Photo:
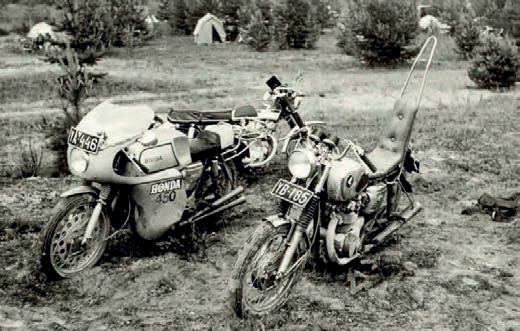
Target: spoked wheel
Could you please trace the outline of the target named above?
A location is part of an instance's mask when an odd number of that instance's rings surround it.
[[[102,211],[92,234],[92,238],[84,246],[81,242],[96,202],[94,196],[85,194],[65,198],[64,200],[60,201],[56,207],[56,212],[44,229],[41,256],[41,265],[44,272],[51,278],[55,279],[71,277],[93,266],[98,262],[106,248],[107,242],[105,239],[109,236],[110,228],[108,217]]]
[[[277,151],[278,145],[278,140],[271,134],[269,134],[264,137],[260,138],[254,140],[249,147],[248,152],[249,156],[243,158],[244,166],[253,168],[262,166],[266,164],[273,158]]]
[[[286,249],[286,243],[290,228],[289,223],[275,228],[270,222],[265,222],[258,227],[238,254],[234,266],[230,283],[231,305],[239,317],[258,316],[269,313],[281,307],[286,301],[295,283],[300,279],[304,263],[294,268],[291,267],[304,253],[304,247],[299,247],[294,255],[289,271],[280,277],[277,274],[278,268]]]

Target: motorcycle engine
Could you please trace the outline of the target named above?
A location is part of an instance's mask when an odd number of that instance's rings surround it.
[[[352,159],[344,158],[336,161],[332,161],[332,167],[327,179],[327,193],[330,200],[337,201],[346,201],[354,199],[365,187],[368,182],[368,176],[364,167],[358,162]]]
[[[369,186],[366,190],[367,200],[361,212],[368,215],[373,214],[377,214],[385,210],[387,203],[386,204],[387,196],[387,185],[384,183],[377,183],[379,184]]]

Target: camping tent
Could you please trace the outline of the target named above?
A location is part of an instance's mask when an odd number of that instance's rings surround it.
[[[226,39],[226,34],[223,25],[222,21],[213,15],[208,13],[200,19],[199,19],[196,25],[194,32],[194,41],[198,44],[210,44],[216,42],[224,42]]]
[[[56,33],[55,33],[50,25],[44,22],[40,22],[40,23],[35,24],[30,30],[27,35],[27,37],[33,39],[37,39],[39,36],[53,40],[57,40]]]
[[[447,32],[450,28],[450,26],[441,22],[435,17],[431,15],[424,15],[419,21],[419,27],[424,30],[428,30],[430,32],[434,31]]]

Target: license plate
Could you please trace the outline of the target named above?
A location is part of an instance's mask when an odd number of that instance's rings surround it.
[[[275,196],[291,203],[302,207],[306,205],[309,201],[313,195],[313,192],[294,184],[282,179],[280,179],[273,189],[271,193]]]
[[[74,128],[71,128],[68,138],[68,142],[69,144],[88,152],[96,154],[99,150],[100,141],[100,137],[94,136],[80,131]]]

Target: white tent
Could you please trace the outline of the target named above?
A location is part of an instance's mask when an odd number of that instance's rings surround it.
[[[52,40],[56,40],[58,39],[55,33],[50,25],[44,22],[40,22],[40,23],[35,24],[30,30],[27,35],[28,38],[35,39],[39,37],[37,36],[48,37]]]
[[[435,17],[431,15],[424,15],[419,21],[419,27],[424,30],[428,30],[430,32],[437,30],[443,32],[447,32],[450,28],[450,26],[441,22]]]
[[[225,42],[226,38],[226,33],[224,29],[223,22],[213,15],[208,13],[200,19],[199,19],[193,32],[194,36],[194,41],[198,44],[210,44],[216,42]]]

